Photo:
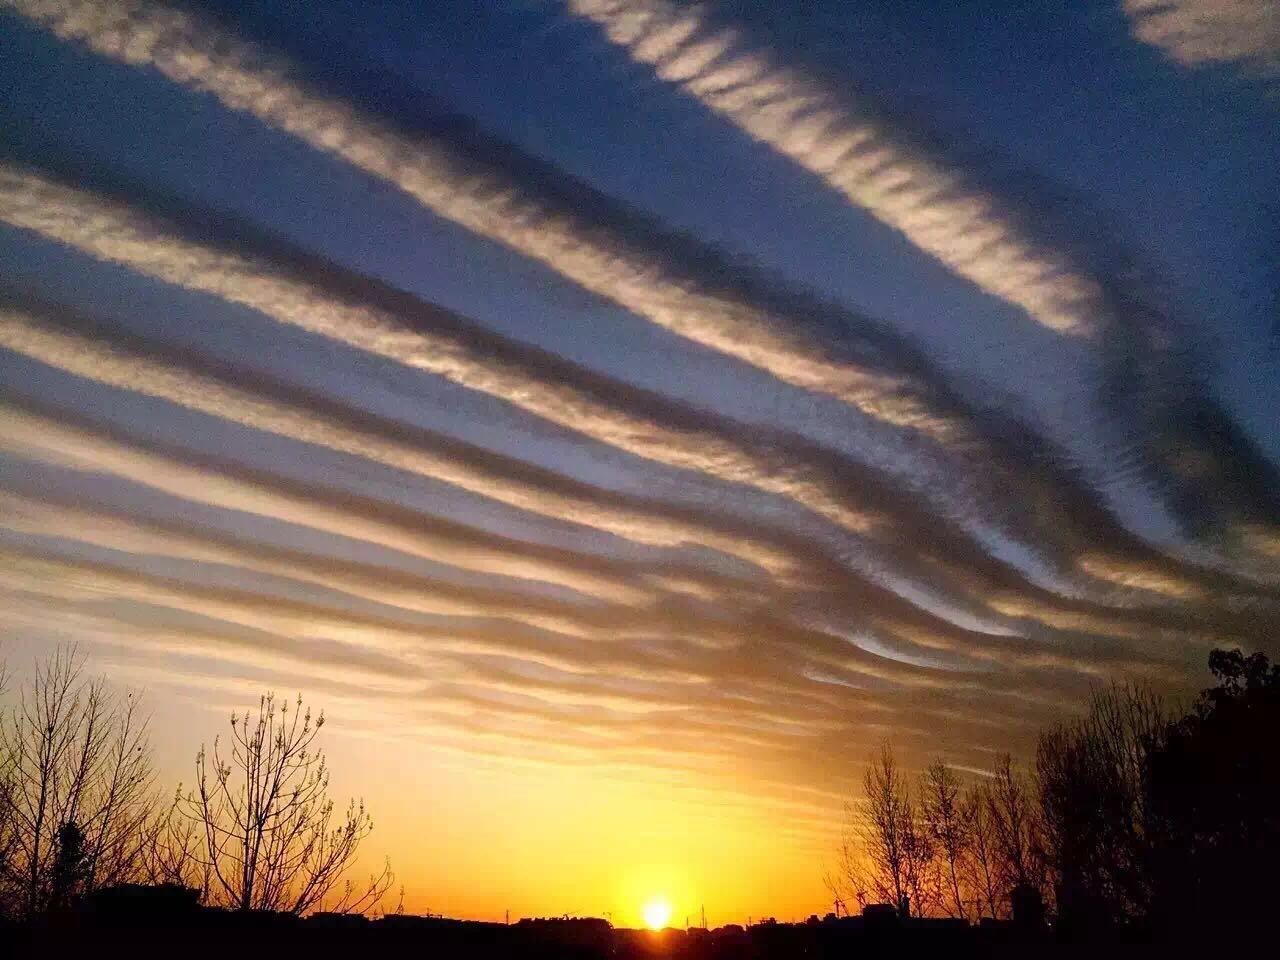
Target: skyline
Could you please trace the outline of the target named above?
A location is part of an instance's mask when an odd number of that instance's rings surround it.
[[[822,912],[821,863],[872,748],[891,733],[909,765],[940,752],[955,769],[980,777],[1101,682],[1141,678],[1182,696],[1202,686],[1206,651],[1230,643],[1272,652],[1280,565],[1280,453],[1275,202],[1276,38],[1260,5],[1231,4],[1237,19],[1195,19],[1212,4],[1029,4],[999,16],[920,5],[814,3],[798,15],[752,5],[574,0],[561,4],[324,5],[5,0],[0,6],[0,125],[0,531],[3,655],[14,674],[53,644],[78,641],[93,671],[147,690],[161,772],[187,778],[194,747],[266,688],[326,707],[336,795],[363,794],[379,825],[366,852],[393,854],[409,908],[467,917],[576,913],[639,918],[654,897],[715,922]]]

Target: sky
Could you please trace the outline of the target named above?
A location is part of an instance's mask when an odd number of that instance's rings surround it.
[[[1207,651],[1221,644],[1275,652],[1280,570],[1280,208],[1280,15],[1263,0],[982,4],[614,0],[291,2],[0,0],[0,650],[16,680],[58,645],[77,644],[90,670],[146,695],[158,771],[166,784],[191,778],[194,752],[263,691],[299,692],[324,712],[335,794],[363,796],[375,819],[367,860],[390,854],[409,909],[476,918],[571,913],[636,924],[651,897],[713,924],[826,912],[822,872],[869,753],[888,737],[911,769],[938,755],[967,776],[984,777],[1002,751],[1027,758],[1038,730],[1070,714],[1099,683],[1137,679],[1180,697],[1204,684]]]

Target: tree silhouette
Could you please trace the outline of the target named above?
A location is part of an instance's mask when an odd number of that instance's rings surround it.
[[[323,904],[336,912],[360,912],[379,901],[394,879],[388,866],[360,887],[345,878],[361,843],[373,826],[362,802],[352,800],[343,815],[336,815],[334,802],[328,797],[329,773],[323,753],[314,746],[325,721],[322,713],[314,718],[299,696],[294,706],[269,694],[260,699],[256,717],[248,713],[231,717],[230,751],[224,755],[220,738],[197,754],[197,788],[184,798],[183,808],[203,833],[200,860],[210,873],[209,900],[239,910],[266,910],[303,914]],[[331,894],[337,896],[336,903],[324,903]]]
[[[82,892],[87,878],[88,858],[84,834],[74,822],[66,822],[59,830],[57,836],[57,852],[51,875],[48,909],[54,913],[66,911],[74,904]]]
[[[138,879],[148,884],[178,886],[197,891],[201,900],[209,900],[211,869],[207,859],[203,856],[205,836],[202,824],[186,814],[184,797],[180,787],[170,803],[159,808],[147,824],[143,847],[143,855]]]
[[[4,808],[0,823],[0,900],[8,911],[27,917],[50,907],[59,860],[68,851],[62,831],[75,827],[80,853],[78,888],[84,892],[132,878],[143,855],[143,826],[153,814],[155,803],[147,724],[134,697],[114,698],[101,678],[86,681],[82,677],[82,662],[74,650],[61,648],[37,666],[32,682],[22,690],[18,704],[0,720],[0,754],[4,759]]]
[[[971,913],[963,890],[972,841],[972,808],[963,802],[961,780],[942,760],[934,760],[922,775],[919,788],[923,826],[936,852],[935,864],[939,874],[936,885],[939,901],[949,916],[967,919]]]
[[[1274,909],[1274,874],[1280,850],[1280,665],[1272,665],[1264,654],[1245,656],[1237,650],[1214,650],[1208,662],[1218,684],[1204,691],[1189,714],[1165,727],[1163,740],[1151,751],[1149,783],[1156,923],[1167,931],[1209,932],[1226,917],[1241,927],[1269,925]]]
[[[1082,933],[1099,928],[1141,922],[1147,917],[1151,901],[1150,844],[1148,825],[1147,780],[1151,750],[1158,748],[1167,717],[1163,704],[1153,692],[1140,686],[1114,687],[1093,694],[1083,718],[1056,727],[1040,735],[1036,761],[1045,861],[1053,881],[1061,927]]]
[[[1001,886],[1004,871],[1001,867],[991,808],[991,792],[988,784],[980,782],[970,785],[963,798],[963,817],[969,828],[969,844],[968,857],[964,860],[966,886],[975,905],[975,914],[995,920],[1005,917],[1004,897]]]
[[[936,902],[936,886],[932,881],[933,846],[910,791],[909,781],[898,765],[891,746],[885,742],[864,773],[864,807],[846,806],[847,822],[838,850],[836,872],[827,876],[827,884],[838,901],[854,899],[863,907],[873,902],[890,903],[904,912],[930,910]]]
[[[996,855],[997,872],[1002,890],[1008,893],[1016,889],[1043,892],[1045,887],[1037,811],[1034,802],[1033,787],[1014,765],[1010,754],[999,757],[987,797],[987,808]]]

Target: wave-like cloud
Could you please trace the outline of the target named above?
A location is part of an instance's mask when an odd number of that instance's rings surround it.
[[[1133,35],[1142,42],[1158,47],[1179,63],[1189,67],[1210,63],[1231,63],[1246,66],[1268,79],[1280,80],[1280,14],[1271,0],[1124,0],[1124,10],[1131,20]]]
[[[552,205],[521,187],[501,166],[459,149],[450,139],[407,135],[343,102],[314,93],[292,74],[289,65],[196,15],[143,0],[2,0],[6,5],[65,39],[81,42],[100,54],[133,65],[152,67],[177,83],[212,94],[230,108],[247,113],[400,188],[435,213],[543,263],[582,286],[684,336],[768,370],[789,382],[839,396],[873,417],[940,437],[949,436],[953,427],[912,396],[912,387],[894,374],[830,360],[793,337],[764,310],[671,274],[664,257],[636,245],[606,224],[582,219],[567,205]]]
[[[166,8],[146,0],[92,3],[75,0],[3,0],[20,13],[106,56],[131,64],[151,66],[178,83],[211,93],[232,109],[244,111],[401,188],[432,211],[539,261],[584,287],[694,341],[760,367],[786,382],[839,397],[872,417],[968,454],[991,479],[975,483],[991,501],[1004,501],[1011,486],[1025,496],[1003,519],[1030,526],[1042,545],[1055,543],[1073,529],[1123,541],[1124,564],[1151,552],[1129,536],[1070,471],[1045,467],[1055,460],[1049,448],[1013,454],[984,427],[981,411],[969,410],[913,345],[881,325],[836,308],[833,318],[849,346],[837,355],[804,332],[805,320],[834,313],[830,305],[782,291],[747,268],[725,271],[716,253],[661,231],[643,217],[624,210],[511,149],[450,125],[407,133],[348,104],[309,90],[288,64],[190,13]],[[1064,255],[1017,235],[1011,221],[981,227],[963,219],[979,207],[994,218],[995,201],[944,208],[952,194],[930,188],[921,194],[901,185],[884,185],[885,198],[929,197],[934,205],[921,212],[921,222],[965,238],[984,237],[981,248],[999,261],[988,270],[994,281],[1013,282],[1026,302],[1043,306],[1051,317],[1094,306],[1106,284],[1059,268]],[[671,37],[685,33],[690,23],[662,21],[660,3],[637,6],[624,32],[642,55],[673,55]],[[1215,499],[1246,496],[1243,515],[1230,518],[1237,525],[1265,526],[1266,498],[1224,477],[1205,477]],[[1157,409],[1148,419],[1155,430],[1176,431],[1182,420]],[[820,502],[820,513],[858,522],[844,507]],[[1157,582],[1146,569],[1117,582],[1135,584]],[[588,9],[606,23],[619,12],[608,4]],[[1153,481],[1162,492],[1175,463]],[[648,29],[663,42],[641,42]],[[1120,559],[1112,556],[1104,566],[1114,570]],[[1177,502],[1189,510],[1194,494]],[[1079,553],[1079,539],[1067,555]]]
[[[385,548],[408,556],[442,562],[466,571],[565,587],[595,600],[646,606],[655,600],[654,582],[698,593],[719,588],[717,581],[701,571],[666,565],[660,577],[655,571],[599,556],[579,554],[481,532],[449,521],[345,493],[293,483],[244,468],[233,461],[188,452],[162,449],[136,438],[124,439],[101,422],[79,421],[65,411],[41,411],[11,395],[0,395],[0,448],[33,459],[116,476],[167,496],[240,514],[261,517]]]
[[[269,652],[296,649],[299,641],[338,653],[349,648],[361,658],[396,658],[410,673],[427,671],[456,698],[471,699],[498,694],[565,706],[593,706],[627,714],[668,711],[677,718],[667,736],[735,726],[790,744],[793,738],[844,726],[830,711],[871,710],[881,717],[901,711],[949,711],[953,721],[981,725],[981,714],[1025,720],[1051,710],[1064,690],[1064,679],[1042,671],[941,677],[891,661],[846,656],[840,665],[823,656],[820,637],[792,645],[789,659],[753,657],[757,641],[740,632],[731,658],[690,643],[670,658],[655,657],[643,644],[623,637],[612,643],[588,642],[543,633],[511,632],[510,624],[490,617],[455,617],[446,627],[407,620],[391,611],[372,613],[252,591],[212,587],[187,579],[139,572],[119,562],[71,558],[65,548],[1,545],[0,588],[71,604],[76,613],[110,614],[145,626],[145,610],[182,612],[206,639],[232,631],[250,631]],[[847,686],[834,698],[831,686],[806,677],[809,664],[842,674],[847,685],[867,684],[868,692],[860,695]],[[133,614],[119,608],[122,602],[136,605]],[[1011,677],[1020,677],[1014,690],[1009,689]]]
[[[737,536],[655,504],[646,504],[479,450],[462,443],[409,428],[369,419],[362,427],[358,413],[342,416],[337,405],[322,413],[320,397],[289,398],[279,391],[245,389],[246,375],[226,378],[61,329],[25,310],[0,308],[0,346],[85,379],[156,398],[252,428],[357,457],[420,476],[443,481],[504,504],[564,522],[574,523],[646,544],[668,546],[692,542],[773,567],[790,562],[743,531]]]
[[[798,590],[813,591],[841,612],[847,622],[862,621],[892,644],[953,651],[984,660],[1044,663],[1052,644],[1020,642],[966,630],[910,603],[887,588],[858,577],[815,544],[806,554],[807,568],[803,582],[746,583],[665,562],[658,568],[547,548],[477,532],[410,511],[264,476],[222,459],[163,450],[134,439],[125,440],[99,423],[79,423],[60,410],[54,418],[11,396],[0,404],[0,450],[36,461],[110,474],[185,503],[198,504],[309,528],[478,572],[558,584],[603,602],[645,609],[652,621],[669,605],[661,590],[743,610],[795,602]],[[1121,626],[1112,615],[1088,612],[1057,611],[1044,619],[1101,635],[1131,636],[1139,625]],[[823,647],[840,663],[855,653],[845,641],[831,641]],[[718,631],[702,631],[701,640],[713,649],[729,643]],[[1007,600],[1012,616],[1029,617],[1024,601]],[[1075,669],[1093,670],[1086,662],[1060,658],[1053,662]],[[790,629],[780,620],[769,631],[783,636]]]
[[[914,563],[935,547],[944,578],[984,569],[988,579],[1016,585],[1017,579],[914,499],[896,494],[894,482],[857,463],[795,436],[734,423],[594,374],[554,356],[489,334],[467,320],[255,234],[244,224],[218,225],[217,215],[185,210],[178,219],[172,202],[160,202],[170,216],[148,214],[110,198],[71,187],[21,167],[0,170],[0,218],[157,277],[252,307],[282,321],[493,395],[546,420],[642,457],[787,497],[893,553],[909,575],[931,574]],[[1148,549],[1128,533],[1076,482],[994,454],[980,458],[1008,499],[1009,485],[1020,491],[1021,518],[1034,518],[1031,531],[1014,523],[1032,545],[1070,563],[1101,555],[1102,561],[1080,569],[1117,571],[1105,580],[1181,597],[1196,595],[1196,581],[1206,575]],[[197,239],[179,225],[181,220],[203,223],[206,233],[228,236],[225,244]],[[1035,451],[1036,437],[1004,420],[999,427]],[[914,544],[908,556],[893,547],[905,540]]]
[[[753,427],[754,446],[732,436],[747,430],[681,409],[641,391],[594,377],[552,357],[488,336],[476,344],[459,335],[449,336],[450,319],[437,310],[434,324],[409,324],[387,312],[325,292],[244,255],[191,242],[127,207],[15,168],[0,171],[0,218],[149,274],[259,309],[272,317],[499,397],[532,413],[632,453],[789,497],[845,528],[873,536],[882,543],[918,529],[936,542],[946,536],[945,525],[935,518],[920,518],[909,500],[893,495],[887,483],[846,459],[837,457],[836,469],[823,476],[808,465],[816,453],[812,445],[769,452],[767,431]],[[374,452],[352,437],[339,438],[321,423],[301,431],[297,413],[264,418],[262,406],[233,387],[194,390],[177,382],[183,375],[161,374],[167,385],[156,395],[261,427],[270,421],[293,436],[404,468],[411,455]],[[510,493],[498,493],[492,480],[478,481],[474,470],[447,468],[435,461],[416,469],[510,503]],[[46,337],[43,348],[36,347],[37,333],[28,330],[20,347],[15,332],[9,347],[50,362],[67,369],[69,345],[58,351]],[[672,543],[687,535],[664,521],[661,530],[605,525],[610,532],[651,542]],[[563,498],[553,500],[539,512],[594,524],[590,511],[572,510]],[[114,364],[85,359],[72,371],[101,380]],[[113,377],[111,384],[150,392],[130,369]],[[647,407],[665,416],[644,419],[628,411]],[[981,552],[971,550],[962,565],[976,566]],[[746,555],[759,562],[763,551],[753,547]],[[596,399],[601,395],[620,398],[624,405]],[[85,341],[81,348],[91,352],[101,348]]]
[[[6,529],[33,535],[59,537],[113,550],[216,564],[325,587],[329,591],[412,612],[440,616],[504,618],[581,638],[607,639],[637,625],[639,612],[632,608],[579,607],[518,592],[469,588],[334,558],[278,548],[167,521],[141,519],[111,508],[89,508],[80,498],[25,495],[0,489],[0,505]]]
[[[985,290],[1020,307],[1041,324],[1062,334],[1083,335],[1092,332],[1102,292],[1093,279],[1078,272],[1065,256],[1026,237],[998,211],[999,201],[966,185],[956,171],[911,148],[896,132],[877,120],[872,111],[858,112],[855,97],[837,98],[801,72],[788,67],[730,27],[715,27],[702,4],[680,5],[661,0],[565,0],[570,11],[599,25],[609,39],[666,81],[676,84],[710,108],[820,177],[855,204],[907,237],[913,244]]]
[[[888,427],[945,484],[962,471],[976,496],[928,499],[848,456],[783,430],[757,427],[607,378],[309,253],[247,224],[55,157],[0,167],[0,219],[163,282],[251,308],[269,337],[278,322],[484,394],[583,441],[583,451],[624,451],[643,472],[683,471],[698,498],[626,495],[386,417],[253,369],[124,333],[121,324],[56,305],[0,282],[0,346],[13,364],[95,396],[134,393],[148,416],[187,411],[241,425],[255,464],[305,443],[307,461],[345,458],[398,471],[397,481],[437,480],[556,525],[558,548],[501,536],[309,477],[302,483],[200,448],[200,436],[165,442],[112,416],[78,413],[79,392],[33,400],[15,383],[0,388],[0,622],[48,623],[116,645],[134,669],[147,653],[162,652],[180,680],[213,689],[224,663],[262,679],[306,675],[334,696],[397,715],[396,731],[477,757],[591,765],[636,777],[660,769],[702,784],[748,776],[757,795],[788,795],[818,824],[868,744],[892,730],[910,750],[934,749],[943,730],[969,766],[1047,721],[1105,677],[1146,677],[1176,689],[1209,646],[1237,639],[1258,646],[1275,609],[1263,589],[1161,553],[1127,531],[1048,441],[1016,419],[966,400],[920,349],[885,325],[829,304],[606,199],[571,178],[451,122],[413,133],[311,90],[288,66],[196,16],[142,0],[2,0],[9,7],[115,60],[150,67],[397,186],[430,210],[545,265],[646,320],[766,370],[783,382],[838,397]],[[911,154],[886,127],[863,123],[817,88],[791,69],[761,60],[742,37],[708,33],[698,7],[574,0],[636,58],[831,182],[954,270],[1062,332],[1089,336],[1110,350],[1112,289],[1039,235],[1021,234],[1000,203],[933,158]],[[1161,429],[1162,463],[1185,465],[1185,492],[1229,493],[1244,517],[1266,515],[1266,469],[1234,457],[1248,442],[1195,400],[1186,430]],[[1010,528],[1064,574],[1050,590],[1002,559],[973,531]],[[1213,458],[1175,441],[1204,434],[1222,438]],[[1145,363],[1151,346],[1138,335],[1132,353]],[[1178,419],[1157,405],[1151,423]]]
[[[192,243],[124,207],[20,170],[0,170],[0,217],[17,226],[34,230],[107,260],[122,263],[151,276],[257,309],[273,318],[499,398],[551,422],[644,457],[789,497],[851,531],[864,531],[879,520],[873,513],[850,507],[824,488],[830,484],[804,475],[804,465],[767,452],[760,443],[752,448],[709,430],[655,422],[598,401],[560,375],[569,367],[527,350],[505,348],[495,336],[483,353],[459,335],[449,336],[449,318],[435,310],[437,323],[411,325],[390,313],[330,295],[238,253]],[[538,375],[529,370],[539,359],[550,369]]]
[[[705,4],[678,5],[664,0],[566,0],[570,11],[599,25],[609,40],[757,140],[783,154],[980,288],[1018,307],[1049,330],[1089,337],[1103,355],[1108,386],[1102,397],[1128,427],[1128,445],[1156,492],[1164,496],[1190,533],[1231,539],[1231,547],[1251,549],[1252,540],[1239,532],[1265,529],[1264,543],[1277,537],[1276,468],[1205,390],[1196,373],[1168,343],[1174,332],[1159,289],[1140,289],[1134,257],[1098,227],[1102,219],[1088,211],[1076,211],[1095,233],[1089,237],[1057,216],[1054,227],[1072,237],[1052,239],[1034,225],[1040,212],[994,191],[963,164],[919,145],[848,90],[837,92],[753,42],[737,28],[716,25]],[[1138,26],[1187,48],[1193,36],[1205,38],[1203,49],[1229,47],[1228,33],[1270,49],[1278,18],[1246,39],[1236,29],[1261,18],[1249,1],[1209,6],[1194,2],[1152,5]],[[1184,467],[1189,460],[1199,465],[1194,475]]]
[[[815,546],[809,550],[803,579],[753,584],[669,566],[652,570],[485,536],[476,537],[422,516],[311,491],[300,491],[221,461],[198,458],[195,465],[119,440],[98,426],[88,431],[9,404],[0,407],[0,448],[25,456],[105,471],[183,500],[284,520],[470,569],[556,582],[604,599],[647,610],[651,629],[660,629],[662,604],[654,601],[665,592],[745,609],[795,600],[798,589],[817,591],[823,605],[841,610],[846,623],[861,623],[892,647],[949,651],[971,661],[1093,672],[1097,669],[1089,660],[1055,653],[1052,636],[1026,642],[966,630],[916,606],[882,586],[860,578]],[[1100,610],[1082,602],[1066,603],[1046,594],[1031,598],[994,595],[992,605],[1006,604],[1009,614],[1114,638],[1109,647],[1090,656],[1118,664],[1126,658],[1124,639],[1146,629],[1178,634],[1195,626],[1177,614],[1128,613]],[[780,619],[765,628],[778,641],[811,645],[816,635]],[[841,639],[819,644],[842,664],[856,651]],[[136,383],[152,381],[151,375],[127,366],[120,375]],[[109,375],[112,364],[92,353],[88,364]],[[529,616],[564,616],[563,611],[541,611],[537,602],[529,602]],[[728,643],[721,630],[701,631],[713,645]],[[261,569],[265,558],[247,558],[242,566]],[[291,559],[274,568],[279,573],[298,561]]]

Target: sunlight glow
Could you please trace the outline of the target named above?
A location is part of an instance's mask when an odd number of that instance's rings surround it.
[[[646,925],[652,930],[660,930],[666,927],[670,919],[672,911],[671,905],[666,899],[656,898],[646,903],[643,909],[643,917]]]

